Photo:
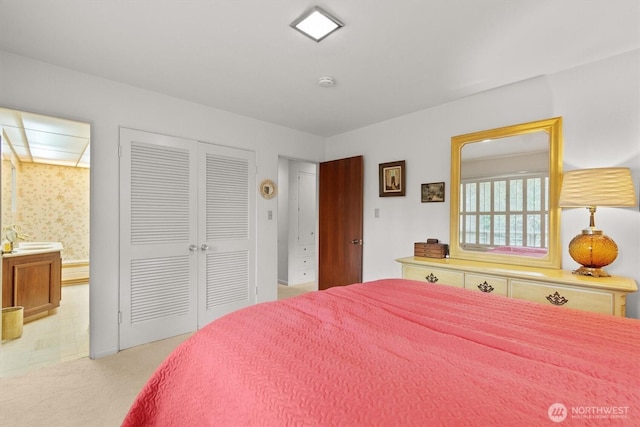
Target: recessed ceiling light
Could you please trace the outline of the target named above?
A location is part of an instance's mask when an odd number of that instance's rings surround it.
[[[321,40],[344,25],[341,21],[319,7],[314,7],[306,12],[289,25],[317,42],[321,41]]]

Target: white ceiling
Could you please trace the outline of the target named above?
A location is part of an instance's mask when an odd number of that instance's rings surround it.
[[[100,1],[70,0],[0,0],[0,49],[28,57],[321,136],[331,136],[504,85],[555,72],[640,48],[640,2],[636,0],[336,0],[308,1],[276,0],[122,0]],[[324,8],[344,22],[345,26],[318,44],[288,26],[296,17],[315,4]],[[332,75],[337,83],[333,88],[318,87],[318,77]]]

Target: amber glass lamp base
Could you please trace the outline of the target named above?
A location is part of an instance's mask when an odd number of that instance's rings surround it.
[[[569,253],[572,258],[582,266],[573,272],[575,274],[597,277],[606,277],[610,276],[602,267],[609,265],[617,258],[618,250],[616,243],[610,238],[603,234],[601,230],[595,230],[590,228],[583,230],[583,232],[572,239],[569,245]]]

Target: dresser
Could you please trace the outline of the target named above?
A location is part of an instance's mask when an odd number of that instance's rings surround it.
[[[637,291],[637,283],[631,278],[616,276],[596,278],[586,276],[574,275],[570,271],[452,259],[442,259],[415,257],[408,257],[395,260],[402,265],[402,278],[457,287],[479,292],[490,293],[540,303],[620,316],[625,316],[625,308],[626,294]]]
[[[289,278],[288,285],[294,285],[303,284],[315,281],[315,265],[316,267],[315,245],[295,245],[289,259]]]

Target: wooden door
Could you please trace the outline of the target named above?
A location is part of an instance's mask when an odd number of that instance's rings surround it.
[[[321,290],[336,286],[362,282],[363,187],[363,156],[358,156],[321,163],[319,171],[319,267],[318,288]]]

